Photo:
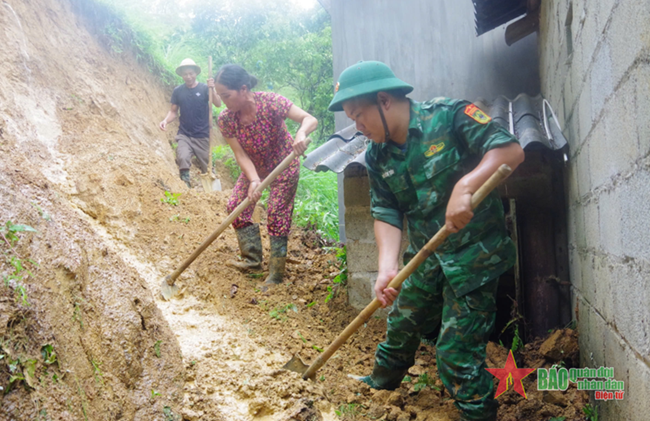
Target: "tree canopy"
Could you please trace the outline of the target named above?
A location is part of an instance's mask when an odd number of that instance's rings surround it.
[[[207,56],[213,56],[213,71],[217,70],[221,65],[231,63],[239,64],[259,79],[258,89],[277,92],[286,96],[319,120],[319,127],[315,137],[317,141],[326,138],[334,129],[334,117],[327,109],[332,93],[332,53],[330,16],[319,6],[304,9],[296,6],[296,0],[212,0],[208,1],[188,0],[102,0],[124,13],[132,27],[148,36],[145,50],[162,61],[164,66],[171,71],[186,57],[192,57],[202,68],[207,70]]]

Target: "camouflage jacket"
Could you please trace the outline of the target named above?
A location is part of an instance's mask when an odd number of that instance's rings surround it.
[[[395,143],[371,144],[366,155],[371,197],[371,213],[374,218],[403,229],[404,215],[407,219],[409,246],[404,256],[406,264],[444,224],[447,204],[455,184],[476,166],[487,151],[518,140],[469,102],[442,98],[421,103],[411,101],[411,110],[406,149],[402,151]],[[474,211],[474,216],[468,225],[457,234],[452,234],[414,274],[413,282],[427,291],[427,275],[440,266],[457,296],[466,294],[500,275],[514,264],[516,250],[505,229],[503,205],[497,191],[493,191]]]

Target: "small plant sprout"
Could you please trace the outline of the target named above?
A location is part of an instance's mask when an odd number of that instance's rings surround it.
[[[42,346],[41,351],[42,356],[45,364],[50,365],[57,363],[57,357],[53,347],[51,344],[46,344]]]
[[[414,391],[418,392],[424,389],[428,386],[432,389],[434,389],[440,392],[440,388],[435,385],[435,379],[427,374],[429,373],[426,373],[419,375],[417,380],[414,386]]]
[[[599,416],[598,415],[598,408],[590,404],[586,404],[583,408],[583,413],[584,413],[587,420],[588,421],[598,421]]]
[[[91,362],[94,372],[95,381],[99,383],[104,384],[103,379],[103,374],[100,368],[103,362],[97,361],[93,359]]]
[[[160,345],[161,345],[163,341],[161,340],[157,340],[154,345],[154,353],[158,359],[159,358],[161,357],[161,352]]]
[[[181,195],[181,193],[172,193],[168,191],[165,191],[164,196],[165,194],[165,197],[160,199],[162,203],[166,203],[173,206],[178,206],[179,202],[179,198]]]
[[[151,389],[151,400],[155,400],[156,397],[161,395],[160,394],[160,393],[156,391],[153,389]]]
[[[285,321],[287,318],[286,314],[288,310],[292,310],[296,313],[298,311],[296,306],[292,303],[283,306],[277,307],[269,312],[269,316],[276,319],[281,321]]]

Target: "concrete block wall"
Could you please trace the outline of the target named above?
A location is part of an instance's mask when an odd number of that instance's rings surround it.
[[[574,305],[579,328],[583,366],[614,366],[616,379],[625,381],[625,400],[599,403],[602,420],[647,420],[650,409],[647,393],[650,389],[650,217],[650,98],[650,0],[558,0],[542,2],[539,45],[542,93],[554,107],[570,143],[570,150],[566,186],[567,191],[570,267]]]
[[[377,276],[378,260],[378,253],[374,233],[374,220],[370,214],[370,205],[369,182],[365,168],[347,168],[344,181],[345,226],[348,269],[348,295],[349,303],[355,308],[361,310],[374,298],[374,284]],[[402,241],[402,252],[407,246],[406,234],[404,231]],[[387,310],[377,312],[381,316],[387,316]]]

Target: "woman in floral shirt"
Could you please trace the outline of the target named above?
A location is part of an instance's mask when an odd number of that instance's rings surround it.
[[[219,116],[218,124],[222,134],[229,144],[242,171],[236,183],[228,204],[228,212],[232,212],[247,196],[254,203],[258,201],[261,194],[255,192],[262,179],[269,175],[276,166],[293,151],[302,156],[307,147],[305,139],[317,126],[317,120],[283,96],[273,93],[250,91],[257,84],[257,79],[240,66],[230,64],[220,68],[215,79],[217,93],[227,107]],[[266,284],[277,284],[282,282],[286,264],[287,240],[291,225],[294,199],[299,177],[299,161],[297,157],[289,167],[280,174],[270,186],[267,215],[269,233],[271,241],[271,255],[269,265],[269,275],[266,280]],[[254,205],[250,205],[233,223],[238,239],[242,261],[234,261],[230,264],[245,270],[261,270],[262,250],[259,226],[251,221]],[[289,132],[284,121],[287,117],[301,124],[294,140]]]

